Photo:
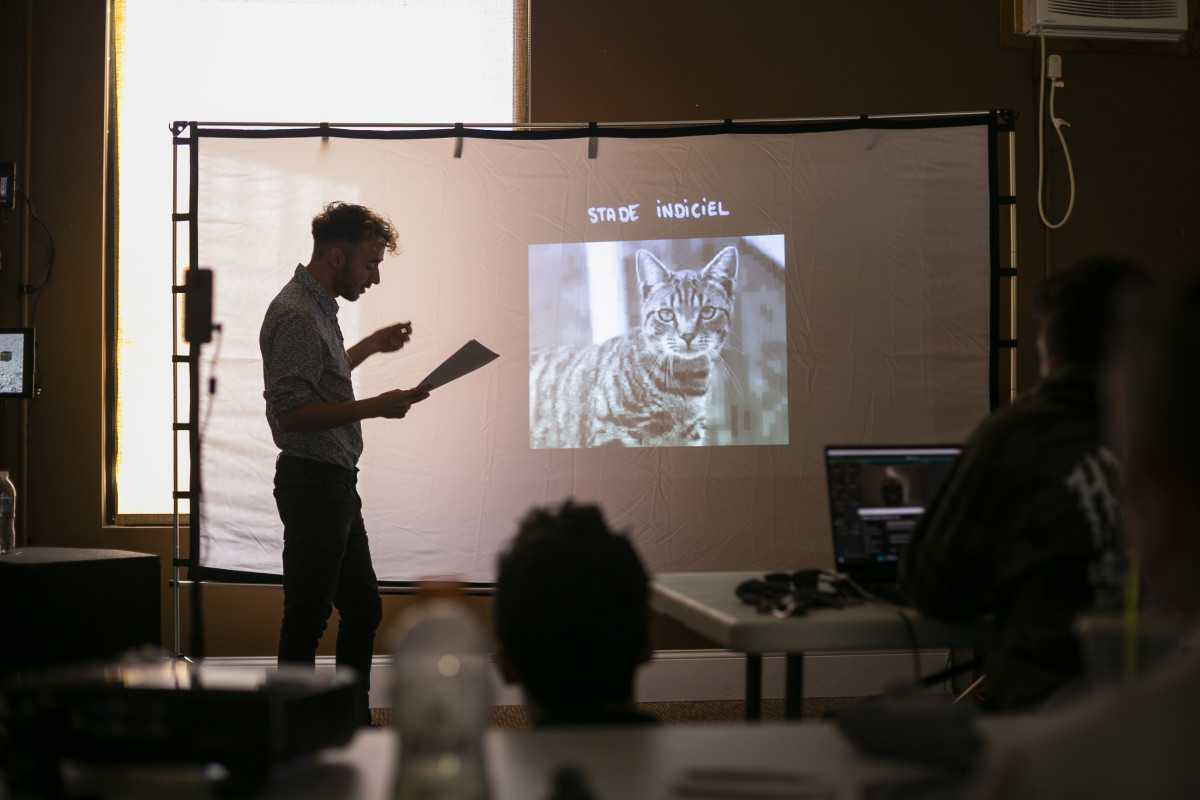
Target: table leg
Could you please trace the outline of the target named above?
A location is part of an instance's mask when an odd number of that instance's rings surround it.
[[[803,696],[803,653],[788,653],[785,659],[785,692],[784,719],[801,719],[801,703]]]
[[[745,660],[746,677],[745,682],[745,721],[759,721],[761,716],[763,658],[761,654],[747,653]]]

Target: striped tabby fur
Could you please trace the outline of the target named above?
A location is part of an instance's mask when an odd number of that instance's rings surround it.
[[[627,446],[676,446],[705,444],[708,380],[730,333],[738,259],[737,248],[728,245],[701,270],[671,270],[647,250],[639,249],[634,257],[640,289],[640,326],[600,343],[579,349],[561,348],[531,354],[530,388],[531,446],[538,448],[585,448],[614,443]]]

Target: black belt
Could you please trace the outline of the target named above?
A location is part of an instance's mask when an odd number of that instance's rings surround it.
[[[288,469],[311,475],[322,475],[341,478],[357,479],[358,467],[347,467],[327,462],[309,458],[280,453],[276,460],[277,467],[286,465]]]

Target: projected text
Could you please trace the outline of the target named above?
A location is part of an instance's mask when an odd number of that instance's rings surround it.
[[[728,216],[731,212],[723,207],[723,201],[703,199],[699,202],[690,203],[686,198],[681,202],[663,202],[656,200],[656,213],[659,218],[672,218],[679,219],[721,216]]]
[[[685,198],[681,201],[669,201],[655,200],[655,216],[660,219],[698,219],[729,216],[731,212],[724,205],[723,200],[711,200],[703,196],[700,201],[693,202]],[[616,206],[596,206],[587,208],[587,215],[591,225],[607,222],[629,223],[638,221],[641,202]]]
[[[618,222],[625,223],[638,221],[638,210],[640,203],[633,204],[616,207],[591,207],[586,210],[591,224],[596,224],[600,222]]]

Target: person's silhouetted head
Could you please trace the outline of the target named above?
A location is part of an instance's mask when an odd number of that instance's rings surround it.
[[[535,508],[524,518],[514,539],[499,559],[494,610],[496,632],[506,678],[521,684],[536,722],[610,722],[631,711],[635,668],[648,657],[648,576],[629,539],[608,529],[599,507],[567,502],[557,509]]]
[[[1110,339],[1116,308],[1116,298],[1131,286],[1146,283],[1148,279],[1140,267],[1130,262],[1110,257],[1090,257],[1075,263],[1072,267],[1052,275],[1040,284],[1035,291],[1033,310],[1040,323],[1038,342],[1040,371],[1043,378],[1068,364],[1095,370],[1102,366]]]

